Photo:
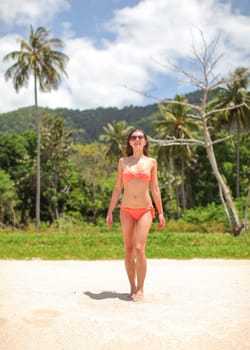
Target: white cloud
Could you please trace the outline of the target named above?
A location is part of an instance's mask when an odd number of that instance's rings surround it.
[[[69,8],[69,1],[65,0],[10,0],[6,1],[0,1],[0,24],[9,28],[11,28],[15,25],[19,26],[24,25],[26,26],[34,23],[34,27],[38,23],[49,23],[57,13],[58,13]]]
[[[225,53],[218,65],[218,71],[225,75],[237,67],[243,65],[247,66],[249,61],[249,49],[248,38],[250,30],[250,23],[249,18],[233,13],[229,4],[224,5],[217,0],[209,0],[202,2],[198,0],[145,0],[133,7],[127,7],[116,12],[112,20],[105,27],[116,37],[112,41],[104,38],[102,48],[96,47],[94,42],[85,37],[75,37],[74,32],[74,24],[67,23],[65,27],[69,34],[63,38],[66,44],[65,50],[70,58],[67,68],[69,79],[63,79],[63,83],[58,91],[39,95],[39,101],[41,105],[53,107],[65,107],[81,109],[110,106],[122,107],[126,105],[143,103],[143,96],[135,93],[126,87],[142,91],[147,91],[158,84],[163,73],[169,74],[166,78],[166,87],[159,86],[159,90],[164,90],[168,97],[174,88],[168,85],[168,76],[178,78],[174,72],[164,68],[153,60],[159,61],[164,64],[170,61],[181,64],[191,53],[192,41],[192,33],[198,49],[200,40],[197,28],[201,29],[209,42],[220,32],[221,34],[216,54]],[[0,98],[0,111],[7,111],[21,106],[33,104],[32,80],[29,89],[24,89],[17,97],[11,84],[6,85],[1,75],[0,82],[3,92]],[[10,51],[16,47],[14,36],[1,38],[0,55]],[[67,5],[67,1],[57,0],[57,4],[54,8],[54,16],[62,4]],[[38,7],[46,1],[30,1]],[[4,72],[7,66],[0,63],[0,73]],[[175,89],[182,89],[181,83]],[[45,3],[49,5],[49,0]],[[51,4],[56,2],[51,0]]]

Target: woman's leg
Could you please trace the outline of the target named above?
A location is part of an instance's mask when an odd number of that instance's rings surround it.
[[[135,239],[134,244],[136,259],[136,265],[137,287],[136,294],[134,298],[135,301],[143,298],[143,293],[144,283],[146,275],[147,265],[145,252],[148,233],[150,229],[152,222],[152,216],[151,212],[146,212],[137,220],[136,224]]]
[[[120,217],[122,228],[124,244],[125,254],[125,265],[131,289],[130,294],[132,298],[134,294],[135,294],[137,289],[136,282],[135,258],[134,253],[134,238],[135,224],[135,220],[126,212],[121,210],[120,213]]]

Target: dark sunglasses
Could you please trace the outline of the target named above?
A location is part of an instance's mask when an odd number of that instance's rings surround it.
[[[132,135],[130,138],[130,140],[134,140],[139,139],[140,140],[144,139],[144,136],[142,135]]]

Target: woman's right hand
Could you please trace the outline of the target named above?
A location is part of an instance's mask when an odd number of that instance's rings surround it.
[[[112,228],[113,221],[112,214],[107,214],[106,219],[106,223],[108,227]]]

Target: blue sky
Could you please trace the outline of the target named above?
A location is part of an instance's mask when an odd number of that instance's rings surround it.
[[[65,53],[71,58],[66,68],[69,78],[64,78],[58,91],[39,95],[39,105],[53,108],[63,107],[81,110],[100,107],[118,107],[150,104],[162,99],[196,90],[196,86],[185,80],[179,71],[184,68],[193,71],[188,59],[192,54],[192,39],[199,50],[201,40],[199,30],[203,32],[208,43],[220,33],[220,39],[217,45],[215,55],[223,54],[215,69],[214,73],[225,76],[241,65],[249,68],[250,50],[249,40],[250,30],[250,4],[249,0],[98,0],[3,0],[0,4],[0,112],[6,112],[34,104],[32,77],[28,88],[24,88],[16,95],[11,82],[5,83],[4,72],[11,63],[3,63],[2,59],[6,53],[18,49],[17,37],[28,38],[30,23],[33,27],[44,26],[51,30],[52,36],[61,38],[65,43]],[[178,72],[171,68],[170,63],[179,66]],[[144,97],[143,93],[155,96],[156,99]]]

